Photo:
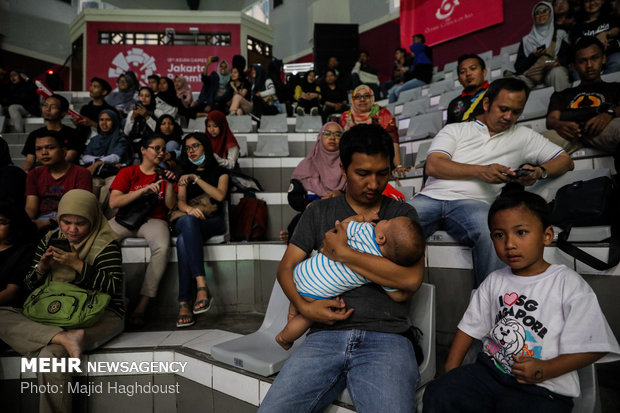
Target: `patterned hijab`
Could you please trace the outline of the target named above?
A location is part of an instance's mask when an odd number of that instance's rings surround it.
[[[327,127],[331,125],[337,126],[339,131],[343,132],[342,126],[334,122],[327,122],[320,130],[316,141],[310,152],[298,165],[291,176],[291,179],[296,179],[300,181],[306,190],[311,191],[320,196],[324,196],[334,190],[343,190],[346,184],[346,179],[341,172],[340,163],[339,150],[331,152],[326,149],[322,143],[322,136]]]
[[[239,146],[237,141],[230,129],[224,113],[220,111],[214,110],[209,113],[205,122],[205,133],[210,140],[213,152],[222,158],[226,158],[228,151],[231,147]],[[211,136],[206,129],[209,120],[213,121],[220,129],[219,135],[215,137]]]
[[[351,127],[357,124],[369,124],[373,123],[372,118],[376,116],[380,110],[380,106],[375,104],[374,94],[371,88],[366,85],[360,85],[353,91],[352,96],[354,97],[359,94],[366,93],[370,96],[370,110],[363,112],[359,109],[357,100],[353,99],[352,109],[344,114],[346,119],[346,125],[341,125],[347,130]]]
[[[113,241],[117,239],[117,235],[111,228],[101,211],[99,203],[95,195],[88,191],[80,189],[73,189],[64,194],[59,203],[58,208],[58,218],[61,220],[63,215],[74,215],[82,217],[88,220],[90,224],[90,232],[81,242],[73,245],[77,252],[80,259],[89,264],[93,264],[97,256]],[[75,280],[75,270],[62,265],[54,264],[52,267],[52,279],[55,281],[62,281],[69,282]],[[61,238],[66,238],[65,234],[60,230],[57,235]],[[50,231],[48,238],[52,235]]]

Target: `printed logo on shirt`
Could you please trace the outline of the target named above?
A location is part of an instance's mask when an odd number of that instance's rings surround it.
[[[584,108],[597,107],[601,105],[605,100],[604,95],[600,93],[588,92],[582,92],[573,98],[569,104],[569,109],[577,109]]]

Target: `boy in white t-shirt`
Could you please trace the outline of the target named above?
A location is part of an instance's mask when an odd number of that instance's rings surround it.
[[[579,274],[565,266],[548,264],[543,257],[544,247],[552,243],[553,234],[546,202],[540,196],[524,191],[517,191],[499,197],[489,209],[488,222],[496,254],[508,266],[490,274],[475,292],[459,325],[445,365],[446,374],[429,384],[424,395],[424,412],[492,412],[513,411],[542,412],[570,412],[573,405],[572,398],[580,395],[577,370],[597,361],[614,361],[619,359],[620,348],[603,315],[593,291]],[[483,352],[479,354],[476,363],[460,367],[466,353],[475,338],[483,341]]]

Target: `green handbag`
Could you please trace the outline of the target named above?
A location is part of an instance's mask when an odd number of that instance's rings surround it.
[[[92,326],[102,317],[107,306],[111,299],[109,294],[91,290],[86,290],[71,283],[67,282],[52,281],[47,277],[46,282],[31,293],[26,300],[23,307],[23,314],[30,319],[43,324],[67,328],[83,328]]]

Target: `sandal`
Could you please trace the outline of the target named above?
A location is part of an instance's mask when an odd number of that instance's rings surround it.
[[[198,300],[194,303],[193,314],[197,315],[204,313],[210,310],[211,306],[213,302],[213,298],[211,297],[207,297],[209,298]],[[204,291],[208,293],[208,288],[206,287],[199,287],[198,286],[197,291]]]
[[[195,321],[192,314],[185,314],[183,315],[179,315],[176,324],[177,328],[189,327],[195,324]],[[186,303],[184,303],[179,305],[180,310],[181,309],[185,308],[189,309],[189,305]]]

